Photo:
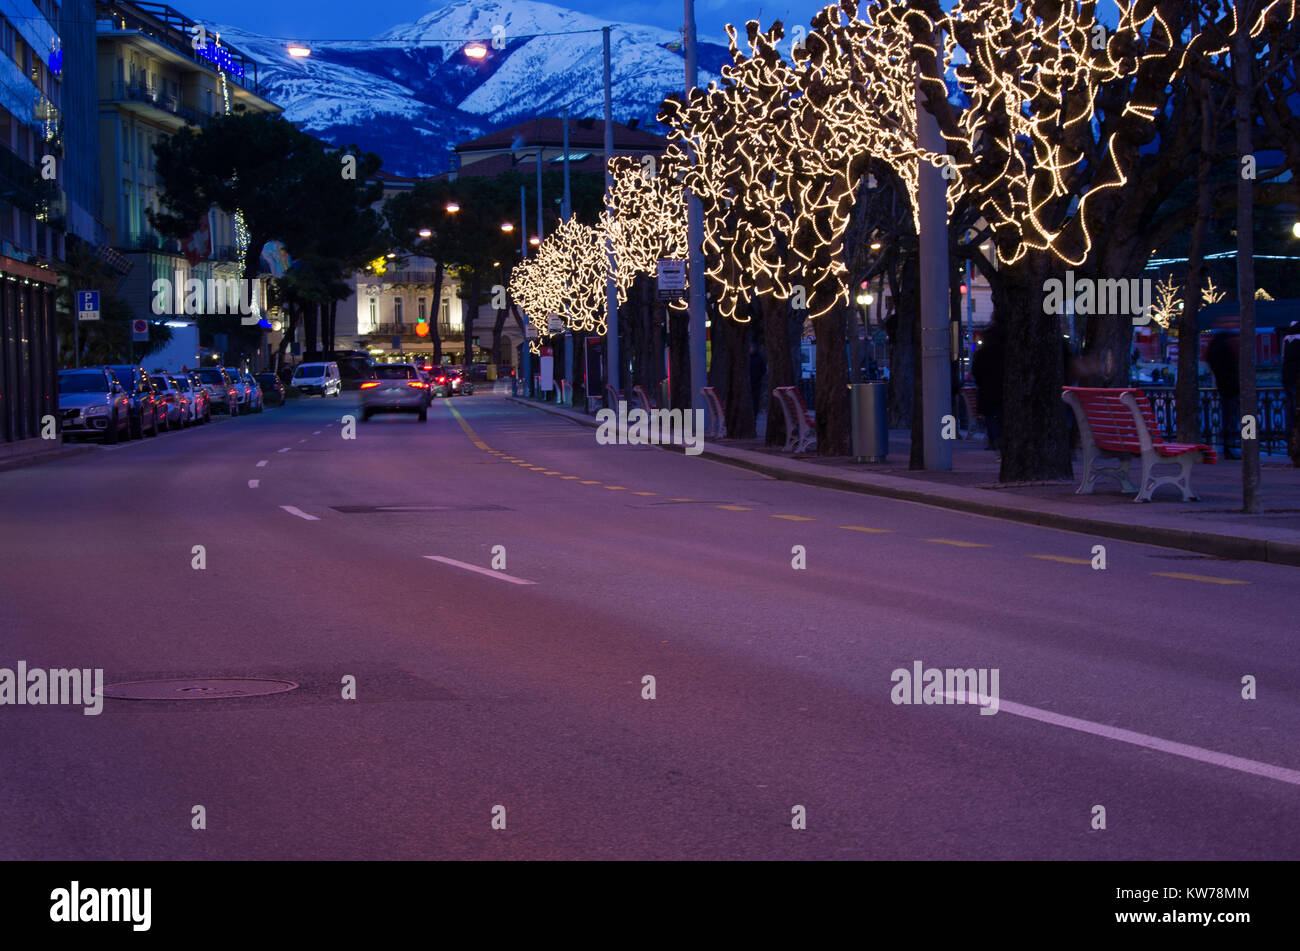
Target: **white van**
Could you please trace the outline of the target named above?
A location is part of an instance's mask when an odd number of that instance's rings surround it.
[[[300,392],[304,394],[318,393],[324,397],[341,395],[342,385],[338,365],[333,361],[323,363],[305,363],[297,366],[291,384]]]

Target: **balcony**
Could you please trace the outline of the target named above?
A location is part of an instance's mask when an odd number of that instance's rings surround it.
[[[119,250],[128,251],[150,251],[173,254],[181,254],[179,241],[150,232],[135,232],[127,235],[124,241],[117,245]]]
[[[414,321],[409,323],[380,323],[370,332],[377,336],[390,336],[417,337]],[[462,329],[460,325],[453,326],[450,322],[438,322],[438,333],[440,338],[462,335]]]
[[[118,80],[113,83],[113,101],[122,102],[139,102],[169,113],[189,123],[200,126],[206,126],[211,117],[181,105],[177,96],[172,94],[162,95],[155,87],[140,83],[129,83]]]

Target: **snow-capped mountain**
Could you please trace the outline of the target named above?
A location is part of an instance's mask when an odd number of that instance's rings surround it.
[[[458,0],[411,23],[395,26],[369,41],[312,43],[310,58],[290,58],[284,41],[225,26],[221,36],[259,63],[259,79],[268,98],[285,108],[285,118],[334,145],[352,142],[383,157],[385,170],[404,175],[430,174],[450,167],[450,151],[455,144],[538,115],[558,115],[566,106],[574,117],[603,116],[601,20],[536,0]],[[613,116],[620,123],[639,118],[642,127],[657,128],[655,115],[662,98],[684,86],[684,58],[678,33],[649,26],[621,24],[611,29]],[[715,79],[722,64],[730,61],[726,47],[701,40],[699,47],[700,84]],[[463,54],[464,47],[475,40],[487,48],[487,55],[477,62]]]

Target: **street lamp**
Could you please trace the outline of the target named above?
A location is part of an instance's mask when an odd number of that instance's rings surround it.
[[[500,226],[501,231],[505,233],[509,233],[513,232],[515,226],[510,222],[503,222]]]
[[[881,242],[877,241],[873,241],[870,245],[870,250],[875,251],[881,250],[882,246]]]
[[[290,56],[296,58],[305,58],[310,56],[311,52],[309,48],[301,44],[295,43],[290,43],[287,48],[287,51]]]
[[[487,56],[487,48],[481,43],[477,42],[473,42],[464,47],[464,52],[467,57],[476,60],[481,60]]]
[[[534,235],[529,237],[529,244],[535,247],[541,244],[541,239],[536,235]]]
[[[420,238],[427,239],[432,236],[432,229],[424,228],[419,230],[418,234]]]
[[[1293,224],[1292,229],[1293,236],[1300,239],[1300,221]]]
[[[455,213],[459,211],[460,207],[458,203],[450,200],[445,206],[445,210],[449,213]]]

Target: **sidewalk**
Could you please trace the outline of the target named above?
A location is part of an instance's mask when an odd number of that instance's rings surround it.
[[[16,443],[0,443],[0,471],[24,467],[80,454],[94,448],[89,443],[65,444],[60,440],[27,439]]]
[[[1093,496],[1074,494],[1078,481],[1027,485],[1005,485],[998,482],[998,455],[983,448],[983,437],[954,442],[952,472],[908,471],[909,433],[891,431],[889,460],[880,464],[860,464],[847,457],[794,456],[763,446],[761,440],[706,441],[703,456],[784,480],[933,505],[964,512],[1127,541],[1151,544],[1232,559],[1263,561],[1300,567],[1300,473],[1285,456],[1261,457],[1261,515],[1241,514],[1241,463],[1221,460],[1215,466],[1196,465],[1191,482],[1202,501],[1182,503],[1174,489],[1162,489],[1151,503],[1139,504],[1120,491],[1117,483],[1101,483]],[[595,418],[567,408],[518,397],[508,399],[595,428]],[[1081,471],[1076,453],[1075,472]],[[1134,463],[1134,479],[1141,472]]]

